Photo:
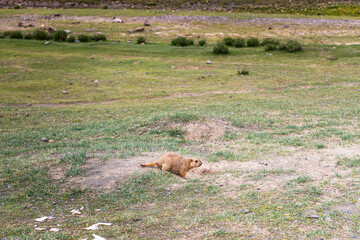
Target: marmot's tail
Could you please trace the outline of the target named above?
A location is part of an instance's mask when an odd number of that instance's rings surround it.
[[[144,167],[152,166],[156,165],[156,162],[152,162],[154,163],[140,164],[143,168]]]

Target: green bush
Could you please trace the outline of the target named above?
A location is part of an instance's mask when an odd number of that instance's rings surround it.
[[[60,30],[56,32],[55,33],[53,37],[55,41],[66,41],[67,39],[67,34],[64,30]]]
[[[72,35],[68,37],[70,38],[67,39],[67,42],[75,42],[76,38]]]
[[[230,37],[227,37],[223,39],[223,41],[225,44],[225,45],[229,46],[233,46],[235,41],[234,39]]]
[[[106,36],[103,34],[95,34],[91,36],[91,39],[94,41],[106,41]]]
[[[5,38],[6,36],[4,32],[0,32],[0,38]]]
[[[270,44],[272,44],[277,46],[281,43],[280,42],[278,39],[270,38],[266,38],[262,40],[261,45],[264,46]]]
[[[202,39],[203,40],[199,40],[198,45],[201,46],[206,46],[206,40]]]
[[[273,44],[269,43],[271,44],[266,44],[265,47],[265,51],[269,51],[276,50],[277,49],[277,45]]]
[[[218,42],[217,43],[213,48],[213,53],[216,54],[228,54],[229,52],[228,48],[224,42],[222,41]]]
[[[14,31],[10,33],[9,37],[12,39],[23,39],[23,35],[21,31]]]
[[[234,43],[234,45],[236,48],[240,48],[245,47],[245,39],[243,38],[237,38]]]
[[[24,35],[24,39],[30,40],[33,39],[33,34],[32,33],[28,33]]]
[[[191,39],[187,39],[184,37],[178,37],[173,39],[172,38],[171,45],[174,46],[187,46],[195,44],[193,43],[195,42]]]
[[[101,8],[104,9],[108,9],[108,5],[105,5]]]
[[[38,40],[47,40],[51,38],[51,36],[46,32],[43,30],[41,30],[37,29],[39,30],[34,31],[33,35],[33,39]]]
[[[256,38],[252,37],[248,39],[247,42],[247,46],[250,47],[256,47],[260,45],[260,40],[259,42],[258,38]]]
[[[294,40],[288,40],[286,41],[280,45],[279,49],[282,50],[290,52],[300,51],[302,50],[302,46],[301,45],[298,41]]]
[[[82,34],[78,36],[78,40],[81,42],[89,42],[91,39],[88,35]]]
[[[145,37],[141,36],[139,37],[138,38],[136,42],[138,44],[144,43],[145,45],[146,41]]]
[[[20,6],[19,5],[15,5],[14,8],[15,9],[20,9]]]

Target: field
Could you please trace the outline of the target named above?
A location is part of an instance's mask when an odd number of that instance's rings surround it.
[[[60,29],[69,29],[74,35],[104,33],[108,41],[76,43],[32,40],[0,38],[0,239],[93,239],[92,233],[109,239],[360,239],[360,198],[359,194],[360,168],[360,90],[358,69],[360,61],[359,17],[319,16],[280,14],[153,10],[73,9],[0,9],[0,32],[18,30],[29,33],[43,24]],[[225,37],[295,39],[303,44],[303,51],[265,51],[263,46],[238,48],[231,47],[228,55],[213,55],[213,44]],[[187,181],[174,174],[162,172],[155,168],[141,168],[140,163],[150,162],[169,150],[201,159],[203,166],[189,171]],[[170,46],[171,40],[179,35],[195,40],[195,45],[184,47]],[[152,24],[142,32],[129,35],[128,30],[143,26],[145,19]],[[112,224],[93,231],[83,229],[99,222]],[[139,36],[146,37],[146,45],[135,44]],[[113,23],[113,15],[123,19],[125,23]],[[247,68],[249,75],[239,75],[237,70]],[[21,20],[23,25],[34,24],[33,28],[16,27]],[[207,46],[198,46],[198,40],[206,39]],[[34,220],[44,216],[54,217],[41,222]],[[79,210],[81,214],[73,214],[71,210]]]

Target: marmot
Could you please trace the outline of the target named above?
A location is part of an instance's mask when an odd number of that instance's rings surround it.
[[[150,166],[154,166],[156,165],[164,171],[170,171],[179,173],[182,178],[186,179],[186,174],[189,170],[193,168],[199,167],[203,164],[200,160],[196,159],[187,159],[175,153],[165,153],[156,161],[152,163],[142,164],[140,165],[144,167]]]

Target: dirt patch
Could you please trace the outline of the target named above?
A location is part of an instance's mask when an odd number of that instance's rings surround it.
[[[235,127],[231,126],[228,122],[224,121],[205,121],[207,122],[194,121],[184,126],[182,129],[186,131],[185,136],[185,138],[191,140],[198,140],[213,141],[224,135],[227,132],[232,132],[237,130]]]

